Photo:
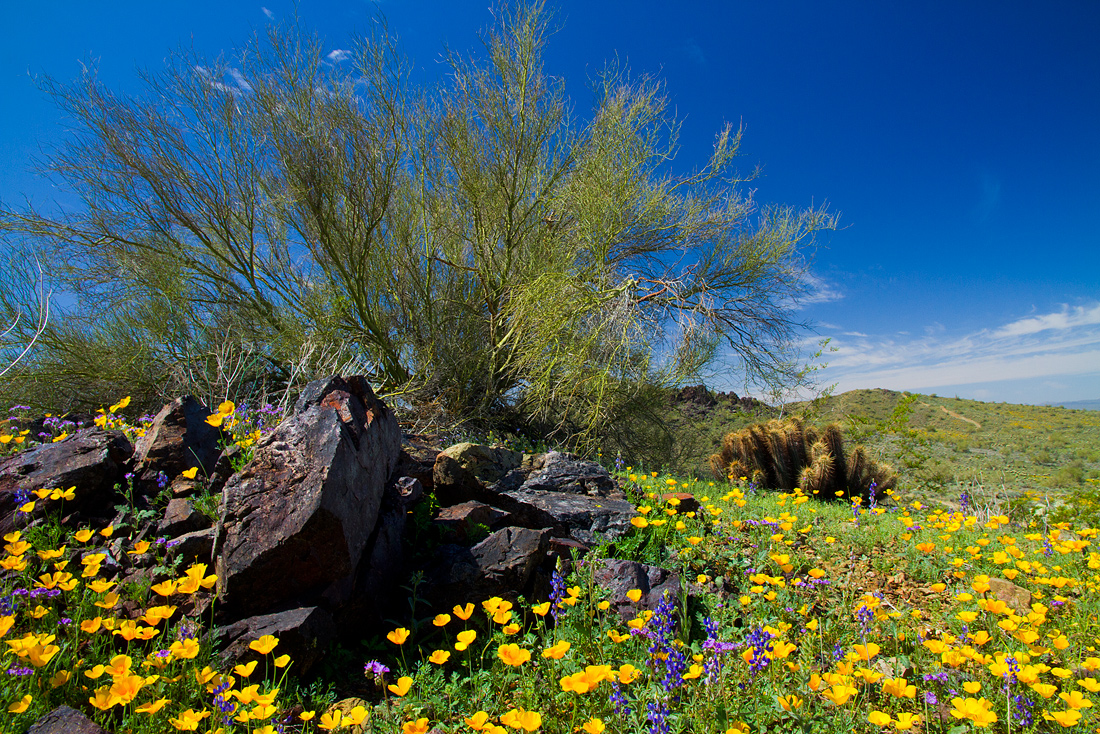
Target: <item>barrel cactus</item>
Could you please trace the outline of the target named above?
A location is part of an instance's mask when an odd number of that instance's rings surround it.
[[[722,442],[721,450],[709,459],[716,478],[734,480],[743,477],[762,487],[788,491],[798,487],[806,493],[825,499],[861,497],[864,501],[872,501],[896,485],[898,477],[892,468],[869,459],[863,446],[857,446],[845,454],[841,427],[835,423],[828,426],[820,433],[811,426],[805,426],[797,417],[784,421],[773,420],[766,423],[753,425],[726,435]]]

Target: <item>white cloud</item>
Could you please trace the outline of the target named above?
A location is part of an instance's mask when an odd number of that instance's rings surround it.
[[[838,301],[844,298],[843,292],[819,276],[807,272],[802,277],[803,282],[807,288],[807,294],[799,299],[798,306],[803,307],[809,305]]]
[[[333,63],[339,63],[351,57],[350,51],[342,49],[335,49],[326,56],[328,60]]]
[[[1064,306],[1060,311],[1018,319],[1002,326],[984,329],[963,335],[950,335],[938,324],[931,324],[920,338],[902,333],[884,336],[869,336],[850,331],[833,336],[831,345],[837,348],[828,359],[829,366],[823,376],[824,381],[838,383],[838,390],[879,387],[903,390],[923,390],[940,387],[1017,380],[1052,380],[1060,376],[1100,375],[1100,303],[1072,308]]]
[[[998,329],[993,333],[995,337],[1004,337],[1025,335],[1038,333],[1047,330],[1064,330],[1082,326],[1100,324],[1100,302],[1090,307],[1076,307],[1072,309],[1064,304],[1060,312],[1021,319],[1006,325]]]
[[[224,71],[232,81],[228,81],[223,77],[219,78],[214,70],[203,66],[197,65],[192,68],[198,75],[202,77],[211,88],[237,96],[251,91],[252,87],[238,69],[230,67]]]
[[[262,11],[268,19],[274,19],[274,13],[266,7],[261,6]]]
[[[230,67],[227,72],[234,81],[236,89],[241,92],[248,92],[252,90],[251,86],[244,77],[240,70]]]

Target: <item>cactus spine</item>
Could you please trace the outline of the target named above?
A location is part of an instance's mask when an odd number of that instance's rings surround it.
[[[873,486],[876,497],[897,485],[897,476],[893,469],[869,459],[863,446],[856,446],[849,454],[845,454],[841,427],[832,423],[819,435],[815,429],[794,418],[784,423],[774,420],[727,434],[722,441],[721,450],[709,458],[716,478],[735,481],[743,476],[757,485],[775,489],[792,490],[797,486],[807,493],[826,499],[860,497],[870,501]]]

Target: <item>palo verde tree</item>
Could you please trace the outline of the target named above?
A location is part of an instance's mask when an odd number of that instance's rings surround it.
[[[37,345],[28,371],[71,385],[75,358],[65,345],[77,339],[100,347],[79,349],[82,356],[113,352],[119,343],[140,350],[141,378],[181,391],[203,380],[229,395],[266,381],[285,387],[351,359],[386,395],[402,394],[412,405],[434,402],[450,416],[483,419],[517,414],[583,446],[654,405],[655,390],[733,361],[751,382],[773,384],[798,375],[790,350],[799,326],[793,310],[806,285],[806,250],[816,231],[836,224],[824,208],[757,207],[732,167],[742,133],[728,125],[717,134],[711,159],[687,174],[674,172],[679,130],[661,83],[611,66],[599,77],[592,113],[577,117],[560,80],[547,74],[541,57],[549,32],[547,11],[538,1],[502,15],[478,55],[447,54],[450,72],[435,86],[418,87],[385,29],[359,41],[346,61],[329,61],[320,41],[294,28],[274,28],[231,64],[178,57],[166,71],[142,77],[148,93],[135,98],[113,94],[90,73],[73,85],[46,84],[77,132],[44,163],[83,203],[76,211],[7,210],[5,231],[33,240],[63,275],[55,287],[76,294],[78,302]]]

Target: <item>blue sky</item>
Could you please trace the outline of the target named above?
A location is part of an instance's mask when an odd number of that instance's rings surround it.
[[[663,78],[683,124],[678,165],[702,164],[722,123],[744,123],[741,170],[762,166],[764,175],[753,183],[758,201],[805,206],[825,201],[842,214],[843,229],[823,238],[814,256],[816,295],[799,315],[816,323],[816,335],[833,339],[823,379],[840,390],[879,387],[1008,402],[1041,403],[1100,398],[1100,42],[1100,2],[770,2],[672,3],[599,1],[558,3],[557,24],[546,57],[549,72],[565,78],[580,115],[591,106],[587,80],[616,55],[635,71]],[[102,79],[118,89],[135,89],[138,68],[160,69],[170,49],[192,47],[201,55],[232,57],[251,35],[295,12],[291,2],[22,2],[6,9],[0,40],[0,201],[17,205],[26,193],[39,203],[62,196],[27,170],[39,147],[63,140],[65,123],[29,75],[75,78],[82,62],[97,59]],[[378,2],[353,1],[299,3],[297,15],[335,50],[348,47],[351,32],[366,31],[380,10],[425,82],[442,73],[441,49],[476,50],[477,32],[493,23],[488,2],[389,0]]]

